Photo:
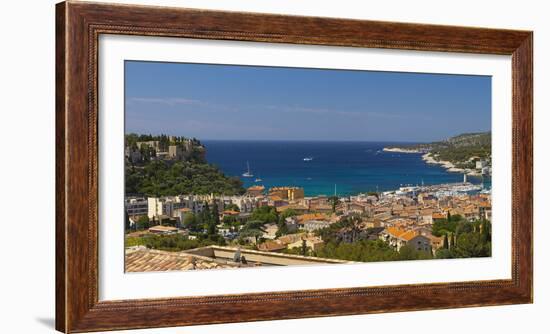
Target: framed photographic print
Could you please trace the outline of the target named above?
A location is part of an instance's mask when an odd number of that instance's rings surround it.
[[[67,1],[57,5],[56,178],[56,329],[66,332],[108,330],[510,304],[532,303],[532,32],[523,31],[429,25],[78,2]]]

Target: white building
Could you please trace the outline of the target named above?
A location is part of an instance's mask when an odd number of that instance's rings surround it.
[[[153,197],[147,198],[148,204],[148,211],[147,213],[150,219],[161,215],[166,215],[172,217],[179,217],[179,209],[189,208],[195,214],[202,212],[204,208],[204,201],[192,195],[181,195],[177,196]]]
[[[220,213],[225,207],[231,204],[235,204],[239,209],[241,213],[250,213],[257,207],[258,199],[251,196],[225,196],[217,197],[213,195],[179,195],[177,196],[151,197],[147,198],[147,210],[146,214],[151,218],[162,215],[166,215],[172,217],[180,217],[180,209],[188,209],[195,214],[202,212],[205,206],[205,203],[209,203],[211,209],[215,201],[217,205]]]
[[[158,152],[160,149],[160,142],[158,141],[144,141],[142,142],[137,142],[136,144],[138,148],[142,148],[143,146],[148,147],[150,147],[154,149]]]
[[[251,212],[255,209],[257,205],[255,204],[257,203],[256,198],[249,196],[232,196],[231,199],[231,203],[237,205],[239,208],[241,212]]]
[[[476,162],[476,169],[480,170],[487,166],[487,161],[483,160],[479,160],[477,161]]]
[[[258,200],[255,196],[246,195],[242,196],[224,196],[219,198],[223,201],[223,208],[231,204],[236,205],[241,213],[245,213],[252,212],[257,206]],[[212,198],[211,200],[213,200],[213,196]]]
[[[129,197],[125,199],[125,209],[129,216],[137,216],[144,215],[148,214],[148,203],[147,199],[139,197]]]
[[[309,232],[310,232],[328,227],[332,224],[328,221],[318,220],[310,220],[304,222],[300,224],[303,229]]]
[[[403,246],[407,245],[418,251],[431,251],[431,241],[428,236],[421,234],[421,230],[417,231],[413,230],[404,230],[397,228],[387,228],[381,232],[379,238],[384,241],[385,241],[392,247],[399,251]]]
[[[183,148],[179,145],[170,145],[168,149],[168,156],[170,159],[179,160],[183,160],[184,156]]]
[[[148,200],[148,217],[151,219],[155,217],[157,217],[161,215],[171,215],[168,213],[172,211],[171,203],[162,198],[153,197],[149,197],[147,200]]]

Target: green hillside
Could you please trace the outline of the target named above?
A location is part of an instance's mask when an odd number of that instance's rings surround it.
[[[445,140],[435,142],[409,145],[397,147],[390,147],[394,149],[412,150],[422,153],[429,153],[435,160],[442,161],[449,161],[453,163],[458,167],[467,168],[473,168],[472,164],[475,164],[474,160],[482,159],[487,160],[490,164],[491,156],[491,132],[481,132],[479,133],[466,133],[451,137]]]
[[[141,160],[134,162],[126,159],[125,176],[125,194],[140,194],[150,196],[170,196],[182,194],[215,194],[236,195],[245,193],[242,182],[238,177],[229,177],[225,175],[215,166],[208,163],[205,158],[206,148],[199,140],[192,138],[187,158],[180,160],[172,160],[155,158],[157,152],[151,148],[141,147]],[[162,150],[166,149],[169,145],[180,145],[189,140],[183,137],[169,137],[165,135],[156,136],[131,134],[126,136],[126,147],[136,148],[139,141],[158,141]]]
[[[448,161],[455,163],[465,163],[469,160],[478,157],[481,159],[490,160],[491,156],[491,132],[484,132],[482,133],[471,133],[458,135],[450,138],[444,141],[432,143],[430,145],[430,152],[434,159]]]

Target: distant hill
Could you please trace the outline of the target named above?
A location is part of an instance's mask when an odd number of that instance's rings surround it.
[[[393,151],[400,151],[404,153],[428,153],[435,161],[448,161],[466,168],[470,167],[472,160],[479,158],[490,162],[491,156],[491,132],[482,132],[478,133],[467,133],[454,136],[442,141],[422,144],[407,145],[396,147],[388,147],[384,150]]]
[[[470,147],[479,146],[486,147],[490,149],[491,143],[491,132],[482,132],[480,133],[470,133],[462,134],[449,138],[443,142],[439,142],[439,144],[444,146],[463,147]]]
[[[430,155],[434,157],[434,159],[439,160],[449,161],[454,163],[463,164],[470,160],[474,159],[478,157],[485,160],[490,160],[491,156],[491,132],[483,132],[481,133],[468,133],[452,137],[440,142],[435,142],[430,144]]]

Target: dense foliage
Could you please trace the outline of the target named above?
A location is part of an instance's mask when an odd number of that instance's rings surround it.
[[[126,181],[125,188],[126,194],[142,194],[150,196],[163,196],[183,194],[221,194],[230,195],[241,194],[245,191],[242,185],[242,181],[235,177],[226,177],[217,167],[204,163],[197,163],[188,161],[171,163],[167,161],[151,161],[142,166],[126,166]]]
[[[443,235],[444,239],[444,246],[436,251],[435,258],[459,258],[482,257],[487,257],[491,256],[491,231],[492,227],[490,221],[484,220],[469,222],[464,220],[456,221],[448,221],[440,220],[433,223],[439,227],[439,234]]]
[[[219,209],[215,203],[211,207],[206,203],[204,208],[199,214],[188,213],[181,224],[187,230],[198,239],[189,241],[188,237],[179,234],[173,235],[154,235],[148,234],[144,236],[126,236],[126,247],[138,245],[143,245],[149,248],[174,251],[182,251],[182,250],[210,245],[227,245],[226,241],[222,236],[218,234],[218,227],[222,222],[220,220]],[[231,231],[239,231],[239,239],[236,241],[243,245],[248,243],[247,239],[252,238],[257,243],[263,241],[262,237],[265,232],[264,225],[268,223],[276,223],[279,219],[278,215],[274,207],[267,206],[254,209],[249,219],[244,221],[233,216],[225,216],[222,224],[231,229]],[[171,225],[167,222],[149,221],[148,216],[143,216],[138,219],[135,228],[126,230],[129,232],[145,230],[154,225],[160,224],[165,225]]]
[[[150,249],[154,249],[168,251],[180,251],[202,247],[213,245],[224,245],[225,243],[224,239],[214,240],[206,238],[190,239],[186,236],[179,234],[175,234],[171,235],[149,235],[142,237],[126,237],[126,247],[141,245],[145,246]]]
[[[278,221],[278,214],[275,207],[271,206],[261,206],[263,207],[256,208],[252,213],[251,220],[255,220],[260,221],[264,224],[271,223],[277,223]]]
[[[245,191],[239,178],[226,176],[216,167],[207,163],[205,159],[205,148],[197,138],[190,139],[185,137],[169,136],[163,134],[155,136],[151,135],[126,134],[125,139],[125,146],[134,150],[139,150],[141,158],[137,160],[128,159],[126,164],[125,185],[126,194],[140,194],[150,196],[162,196],[184,194],[223,194],[230,195],[241,194]],[[158,141],[158,146],[161,151],[166,151],[170,145],[182,146],[186,153],[184,161],[179,161],[155,159],[157,153],[154,147],[142,144],[138,146],[138,142],[148,142],[151,141]]]
[[[455,232],[457,225],[457,223],[463,220],[463,217],[459,215],[448,215],[447,219],[434,219],[432,226],[432,234],[435,236],[440,237],[450,233]]]
[[[276,235],[278,237],[288,234],[290,232],[288,227],[286,223],[286,219],[290,217],[298,215],[298,212],[293,209],[285,209],[279,216],[279,220],[277,224],[278,228]]]
[[[353,261],[370,262],[400,260],[425,259],[431,258],[430,254],[426,252],[420,252],[406,246],[401,248],[399,252],[395,250],[382,240],[363,240],[352,243],[340,243],[330,242],[323,247],[320,251],[316,252],[316,256],[328,258],[332,258]]]
[[[359,222],[361,218],[350,216],[352,217],[347,217],[343,219],[336,223],[332,224],[328,227],[315,231],[315,234],[320,237],[327,243],[331,242],[335,243],[339,242],[338,232],[343,228],[356,226],[354,225]]]
[[[465,134],[450,138],[448,140],[431,144],[431,154],[436,160],[449,161],[458,164],[457,167],[468,168],[474,168],[476,164],[472,161],[467,161],[471,158],[478,157],[482,159],[490,159],[491,155],[491,132],[479,133]]]
[[[202,212],[198,214],[190,213],[186,215],[182,224],[196,239],[192,240],[182,234],[162,235],[157,235],[149,234],[139,237],[126,236],[126,247],[138,245],[143,245],[149,248],[173,251],[178,251],[211,245],[225,245],[226,241],[222,236],[218,234],[217,226],[220,222],[217,205],[214,204],[211,209],[207,203]],[[141,216],[137,222],[136,230],[143,230],[157,224],[168,225],[165,221],[159,222],[152,222],[145,216]]]
[[[337,233],[343,228],[354,228],[359,219],[353,217],[349,217],[337,223],[316,232],[326,243],[324,247],[314,252],[310,250],[306,255],[354,261],[363,261],[367,262],[378,261],[407,260],[442,258],[455,258],[486,257],[491,256],[491,221],[483,220],[469,222],[459,215],[449,215],[447,219],[435,220],[432,227],[432,233],[436,236],[444,237],[444,244],[442,248],[437,250],[433,255],[429,252],[419,251],[407,246],[402,247],[397,251],[382,240],[369,240],[360,238],[351,242],[343,242]],[[300,252],[294,250],[289,253],[300,254]]]
[[[353,243],[345,243],[329,242],[319,250],[313,252],[309,247],[305,250],[301,247],[283,250],[284,253],[289,254],[302,255],[344,260],[348,261],[367,262],[409,260],[432,259],[431,253],[416,250],[408,246],[404,246],[398,251],[395,250],[382,240],[361,240]]]
[[[314,252],[310,252],[309,255],[327,258],[331,258],[352,261],[371,262],[400,260],[431,259],[432,255],[428,252],[418,251],[407,246],[403,247],[398,251],[382,240],[375,240],[359,239],[352,242],[343,242],[337,233],[343,228],[357,228],[356,224],[362,220],[358,217],[350,216],[326,228],[316,231],[316,234],[322,238],[326,243],[320,250]]]
[[[265,231],[263,222],[259,220],[250,220],[243,225],[239,232],[239,239],[242,241],[247,238],[254,238],[255,240],[255,244],[259,244],[258,243],[262,237]]]

